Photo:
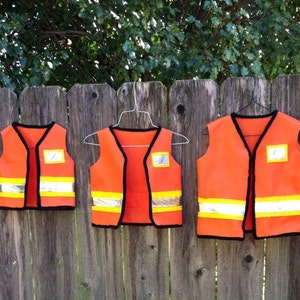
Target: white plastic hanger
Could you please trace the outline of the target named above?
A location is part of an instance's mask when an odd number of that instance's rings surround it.
[[[155,128],[159,128],[158,126],[153,123],[150,113],[146,111],[140,110],[137,104],[136,93],[136,82],[134,82],[133,85],[134,106],[134,108],[130,110],[126,110],[122,112],[121,113],[118,120],[116,124],[112,125],[112,127],[118,127],[124,114],[134,112],[146,114],[152,127]],[[178,145],[187,144],[189,143],[189,139],[184,135],[173,131],[172,133],[185,139],[184,140],[183,142],[175,142],[171,144],[173,145]],[[93,132],[85,137],[82,142],[85,144],[96,146],[100,146],[100,145],[95,143],[89,142],[86,140],[90,137],[96,134],[97,134],[97,132]],[[123,147],[147,147],[150,145],[123,145]]]

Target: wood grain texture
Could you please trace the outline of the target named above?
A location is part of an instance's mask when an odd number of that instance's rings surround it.
[[[218,274],[217,295],[222,299],[262,299],[263,291],[264,246],[264,240],[254,240],[252,233],[246,235],[244,241],[218,241]],[[260,115],[269,113],[270,101],[270,84],[266,80],[259,78],[229,78],[221,85],[221,109],[220,116],[228,115],[233,112],[237,112],[246,115]]]
[[[73,298],[75,289],[74,253],[73,249],[74,239],[73,230],[74,210],[66,211],[63,210],[49,211],[25,210],[22,216],[26,216],[27,246],[31,257],[29,258],[30,266],[30,270],[32,293],[37,299],[44,298],[46,294],[49,299]],[[57,122],[62,126],[67,129],[68,125],[68,112],[66,94],[60,87],[53,86],[49,87],[26,88],[20,95],[20,103],[21,123],[31,125],[46,125],[53,121]]]
[[[0,268],[0,299],[72,299],[77,300],[88,299],[156,299],[246,299],[295,300],[300,298],[300,236],[255,240],[250,232],[243,241],[219,240],[200,238],[196,237],[197,205],[197,182],[196,159],[205,153],[210,140],[206,130],[207,123],[233,112],[249,115],[261,115],[275,108],[300,120],[300,75],[279,76],[272,84],[262,78],[229,78],[219,88],[213,80],[180,80],[175,82],[169,91],[159,82],[135,83],[137,107],[149,113],[154,124],[172,129],[175,143],[184,140],[174,133],[184,134],[191,142],[186,145],[172,146],[173,157],[182,165],[183,199],[183,209],[184,223],[182,227],[167,229],[157,229],[151,226],[122,226],[118,229],[107,229],[91,226],[91,206],[89,168],[101,155],[101,147],[84,144],[83,139],[88,135],[117,122],[121,112],[134,109],[133,83],[124,83],[116,92],[107,84],[74,85],[67,93],[60,86],[27,88],[18,97],[8,89],[0,89],[0,130],[15,121],[36,125],[47,124],[54,120],[68,130],[67,147],[76,164],[76,192],[77,206],[74,211],[25,211],[0,210]],[[142,128],[151,126],[147,114],[125,114],[120,127]],[[98,143],[95,134],[88,141]]]
[[[267,240],[266,249],[266,299],[291,299],[295,300],[300,298],[300,237],[298,236],[276,238]],[[300,119],[300,76],[296,75],[290,75],[286,76],[281,76],[276,79],[272,85],[272,108],[277,109],[295,118]],[[295,165],[295,172],[298,168]]]
[[[0,233],[0,288],[0,298],[5,299],[27,299],[32,298],[33,293],[32,288],[31,271],[30,273],[31,266],[30,262],[31,258],[28,248],[27,219],[23,212],[7,210],[0,210],[0,222],[1,226]],[[5,87],[4,89],[0,89],[0,101],[1,105],[0,120],[0,129],[1,131],[13,122],[19,120],[17,95]],[[1,141],[1,154],[2,152],[2,139]]]
[[[68,93],[68,98],[70,117],[70,148],[72,154],[76,161],[76,169],[77,181],[76,185],[77,203],[75,226],[76,238],[77,242],[74,246],[77,254],[77,258],[76,262],[77,266],[77,298],[82,299],[123,299],[123,283],[121,235],[121,230],[108,229],[92,227],[91,222],[91,200],[90,191],[89,168],[99,157],[101,150],[101,145],[97,146],[87,145],[83,143],[84,138],[88,135],[96,132],[112,124],[116,117],[116,93],[108,84],[99,84],[97,85],[75,85]],[[96,134],[86,141],[99,143]]]
[[[217,118],[218,96],[218,88],[214,81],[208,80],[187,80],[185,81],[178,81],[173,84],[170,90],[170,125],[171,129],[188,137],[190,141],[189,145],[174,146],[174,154],[178,162],[182,165],[183,179],[183,224],[182,228],[171,229],[170,255],[171,271],[171,294],[174,299],[213,299],[215,294],[215,244],[213,239],[199,239],[196,235],[196,224],[198,208],[197,203],[197,178],[196,161],[199,156],[204,153],[207,147],[207,135],[203,134],[203,130],[205,130],[207,123]]]
[[[124,269],[125,295],[126,299],[167,299],[169,294],[169,275],[168,229],[157,229],[152,226],[137,226],[125,225],[122,229],[123,236],[124,262]],[[159,82],[151,83],[135,83],[136,100],[139,110],[148,111],[154,125],[166,127],[167,121],[166,88]],[[133,83],[127,83],[122,85],[118,91],[118,111],[120,115],[122,111],[131,110],[134,106]],[[134,112],[126,115],[126,118],[122,119],[121,127],[130,128],[149,128],[149,118],[147,114]]]

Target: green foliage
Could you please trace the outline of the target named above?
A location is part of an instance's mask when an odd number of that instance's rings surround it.
[[[177,79],[200,78],[212,78],[220,83],[228,76],[263,76],[271,80],[280,74],[300,73],[300,21],[299,14],[300,6],[297,0],[266,1],[262,0],[205,0],[201,1],[189,0],[151,0],[145,1],[127,0],[107,1],[95,0],[51,0],[37,1],[20,0],[0,2],[0,86],[6,86],[19,92],[28,85],[58,85],[68,88],[76,83],[107,82],[117,89],[124,81],[143,80],[160,80],[167,86]]]

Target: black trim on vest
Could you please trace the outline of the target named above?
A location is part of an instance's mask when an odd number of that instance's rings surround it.
[[[268,114],[261,115],[255,116],[250,116],[240,115],[236,113],[231,113],[231,118],[238,133],[246,148],[248,152],[249,157],[248,180],[247,186],[246,203],[245,212],[243,221],[242,226],[243,232],[253,232],[254,237],[257,238],[256,233],[256,229],[255,206],[255,167],[256,153],[259,146],[264,137],[273,123],[279,111],[275,110]],[[252,154],[241,129],[236,119],[238,118],[251,119],[266,118],[271,117],[262,133],[258,139],[255,145]],[[253,231],[246,231],[245,228],[246,217],[249,209],[249,204],[250,188],[252,192],[252,217]],[[252,176],[252,186],[250,186],[251,180],[251,174]]]
[[[119,221],[117,225],[115,226],[107,226],[91,224],[94,226],[118,228],[121,224],[128,225],[155,225],[152,215],[152,199],[150,185],[149,177],[147,168],[146,163],[147,158],[158,136],[161,131],[161,126],[144,129],[122,128],[118,126],[113,126],[112,124],[109,128],[109,129],[113,136],[119,149],[121,152],[124,158],[123,175],[123,197],[121,213]],[[124,223],[122,222],[124,215],[125,211],[126,197],[126,179],[127,159],[128,161],[126,154],[121,145],[114,131],[114,129],[123,131],[138,132],[144,132],[156,130],[155,136],[153,138],[150,144],[143,161],[145,170],[147,186],[148,187],[149,197],[150,219],[152,223],[152,224],[129,223]]]
[[[24,196],[24,207],[22,208],[35,209],[48,209],[41,206],[39,187],[40,187],[40,166],[39,151],[39,147],[41,143],[45,138],[54,125],[55,123],[53,120],[52,122],[46,125],[31,125],[23,124],[16,122],[12,122],[12,126],[19,137],[25,148],[27,152],[26,165],[26,178]],[[27,196],[28,190],[28,183],[30,167],[29,156],[29,148],[26,142],[26,141],[19,130],[18,127],[29,128],[46,129],[46,130],[40,139],[37,143],[35,148],[36,160],[37,166],[36,164],[37,172],[37,207],[26,207]]]

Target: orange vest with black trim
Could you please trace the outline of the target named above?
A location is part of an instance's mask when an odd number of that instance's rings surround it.
[[[92,210],[92,224],[98,226],[117,227],[121,224],[151,224],[158,227],[165,227],[182,225],[181,184],[181,167],[174,159],[171,154],[171,146],[172,132],[161,127],[141,130],[125,129],[111,126],[97,132],[101,154],[97,162],[90,167],[91,192],[93,201]]]
[[[46,209],[71,208],[75,208],[75,197],[74,184],[75,180],[74,169],[74,162],[68,154],[66,147],[66,130],[55,122],[45,126],[39,126],[25,125],[14,122],[13,124],[7,127],[1,132],[3,149],[0,159],[0,207],[16,209],[27,208]]]
[[[208,125],[209,135],[209,146],[206,153],[197,160],[198,180],[198,197],[199,207],[197,227],[197,234],[201,236],[243,239],[245,232],[252,231],[256,238],[278,236],[300,232],[300,150],[298,140],[300,125],[299,121],[277,110],[268,115],[252,117],[234,114],[220,118]]]

